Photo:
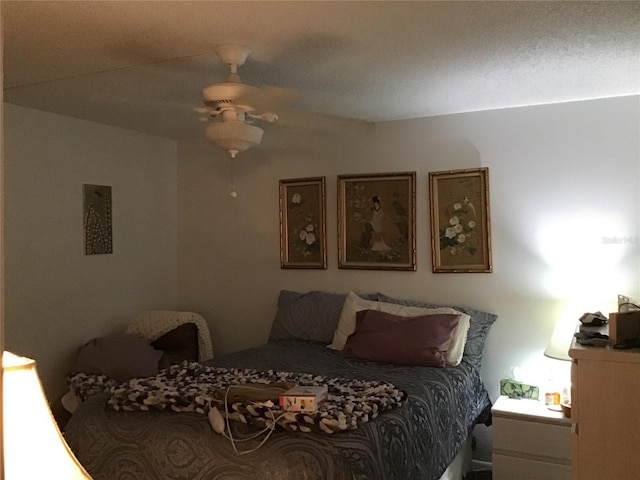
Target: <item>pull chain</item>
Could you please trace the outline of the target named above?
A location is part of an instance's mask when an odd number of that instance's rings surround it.
[[[231,181],[228,186],[228,191],[229,195],[233,198],[236,198],[238,195],[235,184],[234,177],[234,164],[233,166],[234,161],[235,160],[231,159],[231,163],[230,172]]]

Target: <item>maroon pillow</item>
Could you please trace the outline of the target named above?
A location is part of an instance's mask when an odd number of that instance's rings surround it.
[[[347,356],[392,364],[445,367],[445,354],[449,346],[453,332],[459,321],[461,315],[453,314],[440,314],[411,317],[405,317],[374,310],[363,310],[356,313],[356,331],[348,337],[343,353]]]
[[[198,330],[196,324],[192,323],[185,323],[171,330],[152,342],[151,343],[152,347],[163,352],[162,358],[160,359],[159,368],[163,369],[175,364],[180,364],[184,361],[197,362],[199,358],[198,335]]]

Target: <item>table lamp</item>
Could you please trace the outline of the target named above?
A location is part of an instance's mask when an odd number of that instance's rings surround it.
[[[2,433],[3,459],[0,474],[1,480],[17,480],[55,478],[68,480],[87,479],[91,478],[76,458],[65,441],[53,417],[36,370],[35,361],[28,358],[20,357],[5,351],[2,357]]]
[[[573,329],[576,327],[572,324],[567,325],[565,322],[559,322],[554,329],[543,355],[547,357],[558,360],[570,361],[569,352],[570,347],[573,336]]]

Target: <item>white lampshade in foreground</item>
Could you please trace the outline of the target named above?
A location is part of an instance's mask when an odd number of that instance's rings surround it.
[[[77,460],[63,438],[50,410],[33,360],[4,352],[2,359],[3,385],[3,413],[4,476],[4,480],[59,479],[87,479],[91,478]]]
[[[236,157],[237,153],[242,152],[252,147],[259,145],[262,139],[263,133],[262,129],[253,125],[250,125],[238,120],[226,120],[219,122],[214,122],[207,124],[205,133],[207,140],[219,147],[228,152],[232,158]]]

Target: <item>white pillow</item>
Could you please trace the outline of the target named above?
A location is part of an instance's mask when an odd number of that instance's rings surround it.
[[[470,322],[470,316],[449,307],[429,308],[415,307],[363,299],[353,292],[349,292],[345,300],[338,324],[333,337],[333,341],[328,347],[335,350],[343,350],[348,337],[355,332],[356,322],[356,312],[363,310],[375,310],[400,316],[411,317],[438,314],[459,314],[460,318],[457,326],[452,333],[452,339],[448,350],[445,355],[446,364],[450,366],[457,366],[461,362]]]

